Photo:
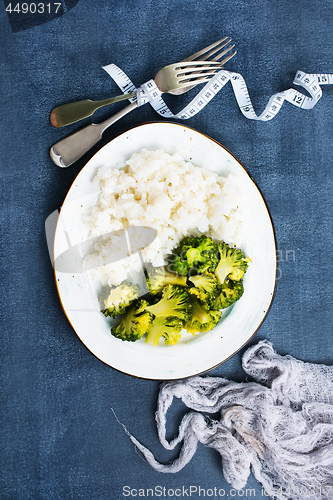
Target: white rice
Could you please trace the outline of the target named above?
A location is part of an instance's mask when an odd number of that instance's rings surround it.
[[[142,149],[140,152],[133,154],[122,169],[105,166],[99,168],[92,183],[101,189],[97,204],[93,206],[89,215],[83,218],[90,231],[90,237],[98,236],[131,226],[147,226],[157,230],[158,235],[154,242],[141,251],[144,260],[156,266],[165,264],[165,258],[179,243],[184,236],[200,232],[219,240],[238,245],[242,240],[241,230],[243,216],[238,207],[240,197],[235,176],[222,177],[204,168],[198,167],[183,159],[178,153],[170,155],[162,150],[154,150]],[[94,252],[84,258],[88,268],[96,267],[91,273],[94,279],[98,279],[102,285],[117,285],[129,275],[134,269],[138,271],[142,265],[138,254],[120,260],[115,264],[105,265],[105,261],[112,252],[110,240],[101,237],[99,242],[95,245]]]

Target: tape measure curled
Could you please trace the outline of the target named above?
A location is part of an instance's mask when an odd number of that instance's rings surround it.
[[[203,109],[230,80],[239,107],[243,115],[248,119],[264,121],[268,121],[275,117],[280,110],[285,100],[299,108],[308,109],[312,109],[322,96],[321,85],[333,84],[333,74],[308,74],[297,70],[293,83],[303,87],[311,96],[306,96],[297,90],[290,88],[286,90],[275,94],[271,96],[265,109],[259,116],[255,113],[244,78],[238,73],[231,72],[224,70],[217,72],[190,103],[181,111],[174,115],[162,98],[162,93],[155,84],[154,80],[150,80],[137,88],[135,86],[126,74],[116,64],[109,64],[103,68],[117,84],[124,94],[137,91],[137,96],[128,100],[131,102],[138,101],[138,106],[149,103],[159,115],[169,118],[189,119]]]

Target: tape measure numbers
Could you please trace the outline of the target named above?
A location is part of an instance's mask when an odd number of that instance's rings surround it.
[[[308,91],[310,97],[303,94],[297,90],[291,88],[275,94],[270,98],[264,111],[258,116],[255,112],[251,101],[246,83],[242,75],[224,70],[219,71],[202,89],[192,101],[179,113],[173,114],[162,98],[162,93],[152,79],[137,88],[129,78],[119,67],[114,64],[110,64],[102,68],[111,76],[123,93],[128,93],[137,90],[137,96],[128,100],[131,102],[137,101],[139,106],[149,103],[158,114],[165,117],[170,118],[188,119],[195,115],[205,107],[226,84],[230,81],[239,107],[243,115],[248,119],[264,121],[268,121],[275,117],[280,110],[285,100],[299,108],[308,109],[312,109],[321,97],[322,95],[321,85],[329,84],[333,84],[333,74],[308,74],[301,71],[297,71],[293,83],[302,87]]]

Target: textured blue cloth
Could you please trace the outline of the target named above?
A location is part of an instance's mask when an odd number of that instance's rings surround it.
[[[180,498],[199,498],[199,487],[212,497],[236,498],[222,475],[219,456],[212,450],[201,447],[189,465],[177,475],[162,475],[152,470],[134,451],[133,446],[111,411],[111,406],[121,421],[163,462],[173,458],[158,443],[154,420],[158,383],[135,379],[115,371],[94,357],[79,340],[63,313],[57,294],[45,239],[44,224],[46,217],[60,207],[73,180],[94,151],[120,133],[135,125],[161,118],[147,105],[129,115],[108,130],[101,144],[69,169],[58,169],[49,158],[49,146],[78,127],[74,124],[66,130],[54,129],[48,121],[49,112],[57,104],[80,98],[101,98],[117,92],[118,88],[100,67],[113,62],[120,66],[137,86],[151,78],[161,66],[178,60],[225,35],[232,36],[239,52],[226,68],[244,75],[256,111],[260,113],[273,93],[289,88],[297,69],[310,73],[333,73],[333,5],[331,0],[259,0],[255,2],[214,0],[191,1],[163,0],[80,0],[61,2],[61,10],[37,20],[30,14],[17,13],[15,18],[5,11],[9,1],[0,3],[1,75],[0,79],[1,245],[1,351],[0,500],[119,500],[141,494],[168,497],[181,493]],[[314,362],[332,363],[332,312],[333,87],[323,87],[323,97],[312,111],[304,111],[285,103],[278,116],[268,123],[249,121],[240,113],[229,83],[203,111],[185,123],[222,143],[242,162],[264,195],[274,223],[279,257],[278,281],[275,298],[270,311],[252,343],[267,337],[278,352]],[[210,373],[239,381],[245,379],[238,354]],[[254,488],[257,497],[263,497],[261,486],[252,478],[247,488]],[[179,421],[184,409],[180,406],[173,409],[175,424]],[[99,120],[109,115],[109,110],[102,110],[96,115]],[[169,101],[176,111],[179,101]]]

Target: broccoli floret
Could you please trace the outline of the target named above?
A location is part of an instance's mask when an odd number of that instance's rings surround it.
[[[160,300],[154,304],[146,307],[146,310],[158,317],[177,317],[181,321],[186,321],[189,319],[191,311],[191,306],[188,292],[188,288],[178,285],[166,285],[162,291],[162,296]]]
[[[201,275],[190,276],[188,281],[191,281],[194,286],[189,289],[189,292],[205,303],[209,304],[220,294],[221,290],[221,285],[213,273],[205,273]]]
[[[165,331],[163,332],[163,336],[165,340],[165,344],[168,345],[175,345],[180,340],[182,335],[181,332],[184,326],[181,322],[177,327],[173,327],[168,330],[170,331]],[[176,329],[179,328],[179,331]]]
[[[192,313],[191,318],[185,325],[186,330],[194,335],[197,332],[206,332],[214,328],[220,319],[222,314],[221,310],[213,310],[209,309],[206,305],[201,303],[196,297],[192,296]]]
[[[200,237],[192,237],[186,238],[186,242],[185,245],[189,247],[186,253],[186,258],[190,267],[193,267],[198,264],[206,270],[209,268],[215,268],[218,263],[216,253],[216,246],[213,240],[205,235],[201,235]]]
[[[169,285],[164,286],[161,299],[153,305],[148,305],[145,310],[154,315],[154,319],[147,335],[146,342],[155,345],[157,345],[162,335],[165,339],[165,343],[171,345],[177,343],[181,336],[181,332],[186,321],[189,321],[191,313],[191,305],[188,291],[188,287],[177,285]]]
[[[225,279],[228,278],[235,281],[241,280],[248,267],[248,263],[250,262],[250,258],[246,257],[244,253],[240,249],[228,247],[230,246],[225,243],[218,243],[217,247],[219,252],[219,262],[215,270],[215,274],[220,283],[224,283]]]
[[[147,278],[147,282],[149,289],[150,293],[153,295],[159,294],[165,286],[169,284],[173,285],[177,285],[186,286],[187,281],[186,276],[182,276],[174,273],[168,272],[165,267],[161,266],[159,267],[155,267],[150,264],[147,264],[146,269],[148,277]]]
[[[177,343],[181,337],[181,331],[183,328],[183,322],[178,319],[180,318],[173,316],[156,316],[152,323],[146,338],[146,343],[154,345],[158,345],[160,338],[163,336],[167,345],[173,345]]]
[[[126,311],[133,302],[142,295],[139,284],[138,286],[127,281],[123,281],[119,286],[111,288],[109,293],[105,298],[104,296],[102,313],[106,316],[110,316],[114,317],[125,313]],[[99,296],[102,297],[103,293]]]
[[[98,295],[98,297],[100,304],[104,307],[105,300],[107,299],[113,287],[109,286],[104,286]]]
[[[221,309],[225,308],[229,306],[233,303],[240,299],[243,294],[244,290],[243,284],[242,280],[235,281],[231,280],[226,280],[222,285],[221,294],[210,304],[213,309]]]
[[[135,341],[141,338],[144,334],[148,333],[152,325],[153,317],[146,309],[148,302],[142,299],[139,299],[134,302],[120,320],[119,324],[111,328],[111,335],[124,341]]]
[[[186,237],[181,241],[179,245],[168,258],[169,266],[170,270],[178,274],[187,275],[191,270],[195,269],[197,273],[202,273],[206,271],[213,273],[218,263],[217,252],[217,248],[213,240],[205,235],[202,235],[198,237]]]

